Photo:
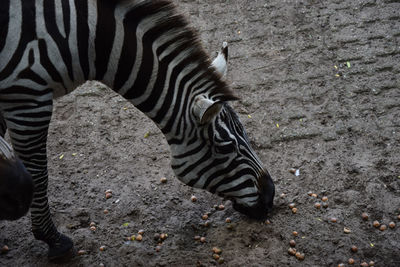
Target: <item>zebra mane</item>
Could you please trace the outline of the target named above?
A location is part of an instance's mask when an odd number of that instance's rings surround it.
[[[198,32],[192,27],[186,19],[185,16],[178,12],[175,4],[168,0],[157,0],[153,1],[149,0],[116,0],[117,5],[123,5],[129,9],[133,9],[139,7],[147,13],[157,13],[164,14],[158,18],[157,27],[160,31],[168,31],[172,29],[179,31],[179,39],[174,41],[181,43],[183,46],[183,50],[190,51],[192,60],[199,64],[202,69],[206,71],[205,76],[208,80],[213,81],[215,85],[210,93],[210,95],[221,101],[226,101],[237,100],[239,99],[228,85],[222,78],[221,74],[216,71],[212,66],[210,58],[205,51],[200,41]]]

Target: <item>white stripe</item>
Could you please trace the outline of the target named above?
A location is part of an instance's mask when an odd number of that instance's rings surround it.
[[[66,35],[64,21],[64,12],[61,1],[63,0],[55,0],[55,5],[56,23],[57,27],[63,37],[66,38]]]
[[[95,66],[96,53],[95,52],[95,47],[96,29],[98,17],[97,8],[97,1],[88,1],[88,16],[89,36],[88,35],[89,41],[88,54],[89,66],[90,70],[89,73],[89,79],[94,79],[96,71]]]

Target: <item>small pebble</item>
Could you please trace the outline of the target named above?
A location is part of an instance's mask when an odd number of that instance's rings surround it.
[[[389,225],[390,228],[393,229],[395,228],[396,224],[394,222],[390,222]]]
[[[374,261],[370,261],[369,264],[369,266],[375,266],[375,262]]]
[[[197,201],[197,197],[195,196],[191,196],[191,200],[192,202],[196,202]]]
[[[78,253],[78,255],[81,255],[79,256],[86,254],[86,251],[84,250],[80,250],[76,253]]]
[[[91,226],[90,229],[90,230],[94,232],[95,230],[96,232],[96,227],[95,226]]]
[[[298,232],[296,231],[294,231],[292,232],[293,236],[297,237],[298,236]]]
[[[333,217],[329,220],[333,223],[336,223],[337,222],[337,218]]]
[[[357,246],[353,245],[352,247],[351,245],[351,251],[355,253],[359,250],[358,249]]]
[[[320,209],[321,205],[319,202],[318,202],[314,204],[314,207],[318,209]]]
[[[108,214],[109,212],[106,208],[103,212],[104,214]]]
[[[90,227],[95,226],[96,226],[96,223],[95,222],[91,222],[90,225]]]
[[[226,218],[225,222],[227,223],[231,223],[231,218],[227,217],[229,218]]]
[[[367,262],[363,262],[359,265],[363,267],[368,267],[368,263]]]
[[[105,191],[105,194],[110,193],[112,194],[112,190],[110,189],[109,189]]]
[[[166,183],[167,182],[167,178],[163,177],[160,179],[161,184],[162,183]]]
[[[313,193],[310,195],[315,198],[317,198],[317,194]]]
[[[292,213],[295,214],[297,213],[297,208],[292,208]]]
[[[99,250],[101,251],[105,251],[106,247],[104,246],[100,246]]]
[[[219,211],[220,210],[224,210],[225,208],[225,206],[221,204],[221,205],[218,206]]]
[[[387,228],[387,226],[385,225],[381,225],[379,229],[381,231],[385,231]]]
[[[6,245],[4,245],[1,249],[1,253],[3,254],[8,253],[9,249],[10,248]]]
[[[112,197],[112,193],[106,193],[105,195],[106,199],[108,199]]]
[[[160,236],[161,241],[162,240],[165,240],[166,239],[168,235],[164,233],[163,232]]]
[[[205,243],[206,242],[206,238],[205,237],[201,237],[200,240],[201,243]]]
[[[373,225],[376,229],[377,228],[381,225],[380,224],[379,222],[375,220],[373,223]]]
[[[295,247],[296,245],[296,244],[295,240],[290,240],[289,243],[291,247]]]
[[[139,234],[136,236],[136,240],[140,242],[141,240],[142,242],[143,236],[140,234]]]
[[[290,203],[289,206],[290,209],[293,209],[295,207],[295,203]]]
[[[296,249],[292,248],[289,248],[288,251],[289,254],[293,256],[296,255]]]
[[[324,198],[323,196],[321,200],[324,202],[328,201],[328,197],[324,196]]]
[[[363,214],[361,215],[363,220],[366,220],[364,221],[368,220],[369,216],[368,213],[364,212],[365,213],[361,213]]]
[[[205,220],[209,219],[208,218],[208,216],[209,215],[206,214],[202,215],[202,219]]]
[[[349,258],[348,262],[351,266],[352,265],[355,263],[355,260],[352,258]]]

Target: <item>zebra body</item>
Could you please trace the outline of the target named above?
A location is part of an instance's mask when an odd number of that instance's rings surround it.
[[[236,114],[225,102],[236,98],[218,73],[212,66],[207,56],[201,47],[194,32],[169,1],[122,0],[5,0],[0,3],[0,121],[7,126],[15,150],[33,177],[35,188],[31,210],[33,232],[36,238],[46,242],[50,245],[49,258],[57,257],[73,246],[69,238],[59,233],[51,220],[47,198],[47,179],[46,137],[52,112],[52,101],[54,97],[65,95],[87,80],[98,80],[107,85],[129,101],[154,121],[164,134],[171,148],[172,168],[179,179],[188,185],[206,189],[212,192],[231,198],[236,209],[252,217],[263,217],[272,206],[274,188],[272,180],[251,148],[244,130]],[[2,127],[0,135],[4,135],[5,127]]]

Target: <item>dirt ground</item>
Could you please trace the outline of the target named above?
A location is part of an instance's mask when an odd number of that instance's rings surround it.
[[[400,2],[396,0],[343,0],[323,1],[307,0],[285,1],[280,0],[262,1],[258,0],[204,1],[185,0],[176,2],[199,32],[205,47],[212,55],[226,39],[230,44],[230,62],[228,79],[241,100],[232,104],[238,112],[257,152],[274,179],[277,188],[276,205],[269,224],[249,219],[233,210],[231,204],[210,193],[183,185],[174,176],[169,166],[169,148],[161,133],[150,120],[123,99],[98,83],[90,82],[69,95],[57,100],[49,137],[49,196],[56,226],[75,241],[76,250],[85,250],[86,254],[74,257],[61,266],[149,266],[207,266],[220,265],[213,258],[212,247],[222,248],[223,266],[336,266],[353,258],[357,267],[362,262],[374,261],[376,266],[400,266],[400,167]],[[11,251],[0,255],[0,266],[57,266],[47,261],[47,245],[34,239],[30,231],[30,220],[28,216],[14,222],[0,222],[0,246],[7,244]],[[296,240],[296,249],[306,256],[302,262],[287,253],[290,239]],[[386,225],[393,221],[397,225],[382,232],[372,226],[374,219]],[[145,231],[141,242],[126,240],[141,229]],[[168,234],[157,251],[156,233]],[[209,211],[209,225],[205,226],[201,216]],[[294,202],[298,211],[295,215],[287,206]],[[104,191],[112,189],[113,197],[106,200]],[[289,172],[290,168],[300,169],[299,177]],[[215,210],[213,205],[225,204],[225,210]],[[206,243],[194,240],[195,235],[205,237]],[[315,202],[328,203],[319,209],[314,207]],[[90,222],[96,222],[96,232],[90,231]],[[368,220],[361,219],[363,211],[369,214]],[[358,246],[358,253],[350,250],[352,245]],[[190,200],[193,194],[199,199],[194,203]],[[168,178],[165,184],[159,182],[162,177]],[[309,191],[317,194],[317,198],[308,195]],[[292,235],[293,231],[299,232],[297,238]],[[106,246],[105,251],[99,251],[100,246]],[[229,217],[232,223],[224,222]]]

